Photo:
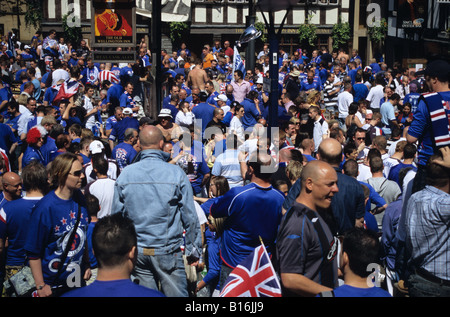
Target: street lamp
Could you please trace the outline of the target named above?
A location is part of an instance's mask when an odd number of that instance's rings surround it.
[[[250,25],[250,26],[246,28],[240,37],[240,38],[237,42],[236,40],[236,44],[239,48],[241,45],[242,44],[247,43],[251,41],[260,37],[262,33],[262,32],[257,30],[254,26],[255,25]]]

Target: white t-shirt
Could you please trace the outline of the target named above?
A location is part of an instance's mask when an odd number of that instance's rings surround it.
[[[372,177],[372,174],[370,170],[370,167],[362,163],[361,162],[358,166],[359,176],[358,174],[357,179],[358,181],[367,182],[367,179]]]
[[[339,118],[345,119],[348,115],[348,111],[350,104],[354,101],[354,97],[353,96],[350,92],[346,91],[344,91],[338,95],[338,106]]]
[[[86,120],[85,127],[92,130],[92,128],[95,124],[95,113],[92,114],[85,118]],[[85,109],[87,113],[94,109],[91,99],[86,96],[84,96],[84,102],[83,106]]]
[[[383,97],[384,97],[384,93],[383,89],[384,89],[382,85],[376,85],[370,89],[367,98],[366,96],[366,100],[371,102],[370,107],[372,108],[376,108],[376,109],[380,108],[380,102]]]
[[[186,127],[194,123],[195,117],[194,113],[190,111],[190,112],[185,113],[182,111],[178,111],[178,112],[175,118],[175,123],[180,126],[184,126]]]
[[[320,119],[314,122],[313,134],[313,138],[315,146],[315,152],[317,152],[320,144],[321,143],[323,139],[323,135],[327,134],[328,130],[328,124],[324,119],[321,125],[320,120]]]
[[[86,187],[85,193],[89,193],[95,196],[99,200],[100,210],[97,215],[97,219],[111,214],[111,211],[114,194],[114,190],[115,180],[108,178],[101,178],[89,183]]]
[[[70,77],[69,73],[65,70],[61,69],[58,69],[52,72],[52,86],[56,85],[59,80],[63,79],[66,81],[67,81],[71,78]]]
[[[242,122],[237,116],[234,116],[230,122],[229,133],[233,133],[237,135],[239,139],[244,140],[245,140],[244,129]]]

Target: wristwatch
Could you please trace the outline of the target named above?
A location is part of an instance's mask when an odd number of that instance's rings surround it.
[[[45,286],[47,284],[44,283],[43,285],[37,286],[37,290],[42,290]]]

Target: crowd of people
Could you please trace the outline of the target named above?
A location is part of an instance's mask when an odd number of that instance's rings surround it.
[[[0,210],[0,246],[2,283],[29,266],[34,280],[33,296],[119,296],[218,297],[234,269],[263,242],[281,284],[282,296],[332,296],[353,297],[450,296],[448,209],[450,189],[449,85],[450,65],[443,59],[430,60],[423,70],[404,69],[401,64],[387,65],[382,59],[363,61],[355,49],[349,54],[343,49],[330,52],[325,48],[311,51],[297,49],[291,54],[279,49],[279,91],[276,127],[268,126],[271,104],[265,81],[269,76],[269,44],[256,55],[256,67],[243,72],[233,68],[233,51],[229,41],[206,44],[197,54],[184,43],[170,54],[162,49],[163,98],[160,110],[156,119],[148,115],[143,83],[148,80],[153,60],[144,40],[138,45],[136,62],[123,64],[95,63],[85,39],[73,46],[52,30],[42,41],[38,32],[29,45],[7,37],[1,42],[0,137],[1,204]],[[16,296],[14,289],[3,287],[3,296]]]

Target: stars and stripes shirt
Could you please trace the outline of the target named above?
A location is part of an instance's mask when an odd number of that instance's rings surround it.
[[[98,76],[99,82],[101,83],[105,80],[107,80],[111,82],[112,83],[119,83],[119,80],[113,72],[108,70],[104,70],[100,72]]]

